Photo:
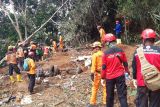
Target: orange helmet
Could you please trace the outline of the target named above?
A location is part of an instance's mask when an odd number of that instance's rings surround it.
[[[151,38],[155,39],[156,38],[156,34],[154,30],[148,28],[148,29],[143,30],[141,36],[141,37],[143,40],[146,39]]]
[[[111,34],[113,33],[109,33],[105,35],[103,41],[105,42],[103,43],[115,41],[116,39],[115,35]]]
[[[102,47],[101,43],[97,41],[93,43],[92,46],[93,48],[98,47]]]

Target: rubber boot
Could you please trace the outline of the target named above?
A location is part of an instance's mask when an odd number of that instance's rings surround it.
[[[10,76],[10,79],[13,84],[15,81],[13,76]]]
[[[21,75],[19,74],[17,74],[17,82],[22,82],[23,81]]]
[[[121,39],[117,39],[117,44],[121,44]]]

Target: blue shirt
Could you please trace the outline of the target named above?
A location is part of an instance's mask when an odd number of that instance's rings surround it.
[[[117,25],[116,23],[115,31],[116,33],[120,33],[121,32],[121,28],[122,28],[120,23],[118,23]]]

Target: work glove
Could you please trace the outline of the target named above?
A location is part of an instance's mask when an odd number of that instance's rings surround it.
[[[105,84],[105,79],[101,79],[101,84],[104,88]]]
[[[91,73],[91,80],[94,81],[94,73]]]

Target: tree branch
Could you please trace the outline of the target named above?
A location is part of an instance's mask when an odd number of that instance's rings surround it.
[[[46,22],[41,25],[41,27],[40,27],[27,38],[23,43],[25,43],[27,41],[33,36],[42,28],[48,23],[59,10],[70,0],[66,0],[64,3],[64,4],[61,5],[55,12],[54,14],[53,12],[53,14]]]

